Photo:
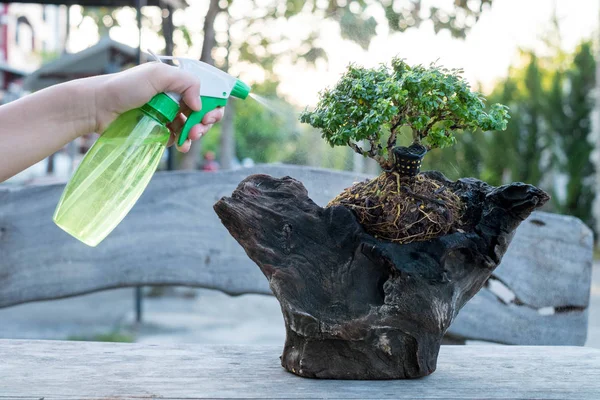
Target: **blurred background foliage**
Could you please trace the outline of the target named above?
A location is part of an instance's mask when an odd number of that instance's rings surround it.
[[[573,54],[556,53],[554,58],[544,59],[529,51],[523,51],[522,63],[511,68],[509,75],[495,87],[488,97],[488,103],[500,102],[509,106],[511,115],[507,130],[503,132],[476,132],[459,136],[457,146],[433,152],[426,157],[426,168],[440,170],[452,179],[471,176],[482,179],[493,185],[499,185],[514,181],[520,181],[538,185],[553,194],[553,201],[547,206],[549,210],[578,217],[592,227],[592,204],[594,196],[593,167],[590,157],[595,145],[590,139],[595,81],[595,64],[591,42],[582,42]]]

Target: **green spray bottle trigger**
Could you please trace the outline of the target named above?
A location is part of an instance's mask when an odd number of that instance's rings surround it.
[[[200,111],[192,112],[188,117],[182,129],[178,142],[179,146],[183,145],[188,138],[189,132],[194,125],[199,124],[207,113],[217,108],[225,106],[229,97],[231,96],[242,99],[246,99],[250,92],[250,87],[240,80],[235,78],[215,67],[203,62],[194,59],[175,57],[155,56],[159,61],[167,59],[177,60],[179,68],[192,74],[200,80],[200,96],[202,107]],[[169,93],[168,95],[175,99],[180,100],[179,94]]]

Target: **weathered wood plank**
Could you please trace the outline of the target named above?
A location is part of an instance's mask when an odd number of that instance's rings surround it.
[[[230,195],[239,182],[250,174],[265,173],[277,177],[289,175],[303,182],[316,203],[324,205],[344,188],[356,181],[368,177],[351,173],[284,165],[262,165],[249,169],[214,173],[188,172],[158,173],[129,215],[106,240],[94,249],[81,244],[54,225],[51,218],[63,188],[59,185],[37,186],[15,189],[0,188],[0,307],[35,301],[71,296],[104,289],[140,285],[185,285],[218,289],[231,294],[254,293],[271,294],[267,281],[259,270],[220,223],[212,208],[213,204],[223,196]],[[575,218],[535,212],[519,229],[496,274],[525,305],[502,308],[508,330],[512,323],[530,327],[527,331],[515,331],[507,338],[496,326],[496,317],[486,311],[501,306],[496,298],[489,296],[479,299],[481,307],[467,304],[449,330],[460,337],[467,327],[471,330],[477,328],[469,337],[516,344],[531,343],[531,337],[551,339],[536,344],[583,344],[587,319],[592,256],[591,231]],[[567,315],[539,316],[519,308],[574,307]],[[568,322],[561,330],[553,330],[563,322]],[[541,220],[545,225],[530,221]]]
[[[576,218],[549,213],[537,212],[521,224],[500,266],[494,271],[493,276],[507,286],[512,293],[498,298],[488,289],[482,289],[463,309],[448,331],[453,337],[523,345],[556,345],[565,344],[584,345],[587,337],[588,312],[593,256],[593,235],[590,229]],[[506,304],[508,296],[512,300]]]
[[[478,340],[510,344],[517,343],[523,345],[561,345],[565,343],[584,345],[587,337],[587,308],[583,311],[560,312],[553,315],[542,315],[536,310],[528,307],[501,303],[489,290],[483,289],[467,303],[451,326],[449,333],[453,338],[463,338],[469,340]]]
[[[247,257],[241,248],[220,223],[212,207],[217,200],[230,193],[249,173],[268,173],[278,176],[292,174],[307,183],[308,190],[316,194],[315,201],[325,203],[353,181],[362,178],[350,173],[332,173],[326,170],[286,166],[259,166],[251,169],[216,173],[158,173],[131,212],[109,237],[96,248],[90,248],[74,239],[53,224],[52,216],[63,189],[62,185],[33,186],[22,189],[0,189],[0,307],[31,301],[63,297],[104,289],[135,285],[169,284],[194,285],[222,290],[232,294],[255,293],[272,294],[261,272]]]
[[[430,376],[419,380],[360,381],[308,380],[288,373],[279,366],[280,347],[221,346],[207,347],[195,345],[160,346],[151,345],[80,342],[0,340],[0,393],[5,396],[35,397],[48,399],[133,398],[189,398],[316,399],[380,399],[384,398],[407,399],[584,399],[597,400],[600,393],[600,349],[565,347],[470,346],[443,346],[440,353],[438,370]]]
[[[524,304],[537,309],[545,307],[588,307],[591,278],[590,280],[593,260],[593,233],[580,219],[562,215],[546,213],[537,213],[521,224],[501,265],[493,274],[506,284]]]

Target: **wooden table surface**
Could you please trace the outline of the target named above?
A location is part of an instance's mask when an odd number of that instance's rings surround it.
[[[600,399],[600,350],[580,347],[462,346],[442,346],[437,371],[429,377],[417,380],[377,381],[340,381],[312,380],[296,377],[281,368],[279,363],[280,347],[232,346],[164,345],[53,341],[0,340],[0,399],[128,399],[151,398],[186,399],[387,399]]]

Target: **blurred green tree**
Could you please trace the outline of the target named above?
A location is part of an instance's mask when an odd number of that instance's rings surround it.
[[[298,150],[297,145],[299,134],[295,116],[297,113],[293,106],[278,98],[276,94],[277,83],[273,81],[267,81],[253,86],[253,92],[259,95],[268,103],[269,107],[265,107],[256,101],[246,102],[242,108],[234,105],[241,100],[234,99],[229,102],[235,106],[235,113],[231,113],[233,130],[235,137],[235,154],[242,160],[248,157],[257,163],[268,163],[291,160],[295,163],[302,163],[307,160],[295,154]],[[222,143],[223,125],[214,127],[215,131],[203,139],[203,150],[215,152],[220,159],[223,148]]]
[[[547,72],[540,64],[538,57],[533,52],[524,52],[525,66],[521,68],[511,68],[509,76],[497,84],[488,99],[489,103],[500,102],[509,106],[511,116],[506,131],[497,131],[487,132],[484,138],[475,143],[464,143],[462,138],[457,148],[464,153],[464,159],[460,160],[462,172],[470,172],[493,185],[499,185],[514,181],[520,181],[536,185],[541,184],[543,168],[549,166],[542,163],[543,155],[550,153],[550,140],[546,122],[547,98],[548,94],[543,85]]]
[[[522,98],[517,85],[516,78],[509,75],[496,89],[490,97],[490,101],[501,101],[509,107],[511,114],[511,119],[507,126],[507,130],[503,132],[492,132],[487,136],[487,140],[482,149],[482,153],[486,153],[483,159],[482,174],[481,178],[493,185],[501,185],[513,180],[513,175],[517,175],[514,169],[518,168],[519,162],[519,148],[520,136],[523,123],[519,104]]]
[[[108,36],[110,29],[113,27],[119,26],[119,22],[116,16],[117,9],[113,8],[103,7],[82,7],[82,17],[81,21],[78,26],[79,26],[84,22],[85,18],[89,18],[95,23],[100,37]]]
[[[593,56],[593,45],[589,42],[583,42],[572,55],[558,50],[555,57],[550,56],[541,58],[530,52],[523,53],[526,61],[522,67],[510,69],[508,77],[499,82],[488,97],[489,103],[498,102],[509,106],[511,117],[505,132],[489,132],[484,135],[461,135],[452,151],[444,149],[427,157],[425,167],[442,171],[453,179],[466,176],[475,176],[493,185],[505,184],[511,181],[522,181],[540,186],[553,193],[553,202],[549,207],[552,211],[575,216],[593,228],[592,206],[594,194],[593,186],[595,169],[590,157],[595,145],[590,141],[596,63]]]
[[[253,88],[254,92],[268,100],[270,105],[277,108],[271,110],[256,102],[249,102],[242,107],[237,107],[233,120],[234,124],[236,153],[241,159],[250,158],[257,163],[267,163],[281,161],[290,157],[295,150],[294,142],[297,138],[296,126],[294,117],[296,113],[292,106],[276,98],[276,83],[272,81],[257,85]]]
[[[566,195],[564,201],[560,202],[558,212],[573,215],[581,219],[590,226],[594,226],[591,211],[594,194],[593,184],[594,174],[594,167],[590,157],[594,147],[589,138],[591,130],[591,115],[594,105],[592,95],[595,84],[595,72],[596,64],[593,53],[591,42],[584,42],[577,49],[571,66],[564,76],[567,88],[563,102],[564,110],[561,115],[564,122],[560,125],[562,129],[558,133],[556,150],[559,152],[556,157],[558,170],[567,176]],[[557,117],[554,122],[560,123]],[[552,87],[560,85],[556,82]]]
[[[546,102],[545,94],[542,84],[542,73],[538,58],[535,53],[529,53],[529,62],[525,69],[523,80],[524,89],[518,106],[520,113],[520,118],[515,128],[519,130],[519,139],[517,143],[517,153],[514,161],[517,168],[513,170],[510,179],[524,182],[535,185],[539,185],[542,177],[542,168],[541,164],[542,154],[546,150],[548,142],[544,129],[544,110]]]

